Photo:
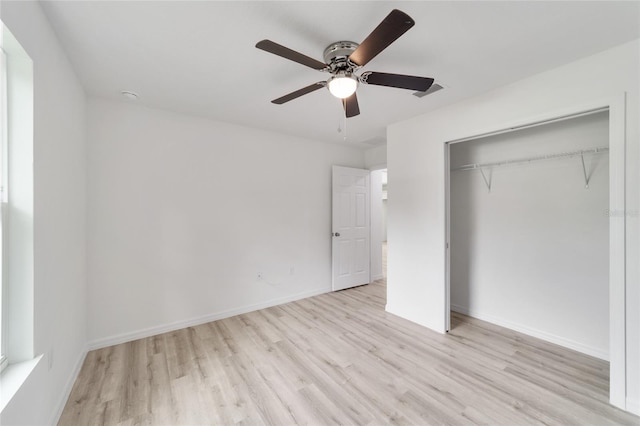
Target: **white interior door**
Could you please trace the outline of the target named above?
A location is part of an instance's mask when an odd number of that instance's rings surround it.
[[[332,230],[332,262],[333,274],[332,287],[334,291],[370,283],[370,195],[369,170],[333,166]]]

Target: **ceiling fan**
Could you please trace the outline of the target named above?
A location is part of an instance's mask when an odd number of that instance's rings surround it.
[[[332,94],[341,100],[347,117],[353,117],[360,114],[356,91],[359,83],[407,89],[415,91],[425,92],[435,81],[431,78],[366,71],[357,76],[356,72],[412,27],[416,22],[404,12],[394,9],[372,32],[361,44],[349,41],[340,41],[330,44],[324,51],[324,63],[269,40],[263,40],[255,44],[257,48],[323,72],[327,72],[331,75],[328,80],[317,82],[271,101],[276,104],[282,104],[317,90],[326,86]]]

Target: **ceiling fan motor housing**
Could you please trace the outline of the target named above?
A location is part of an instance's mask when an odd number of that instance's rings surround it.
[[[348,61],[349,56],[355,51],[359,44],[351,41],[340,41],[330,44],[324,51],[323,57],[326,64],[328,64],[332,73],[339,71],[347,71],[351,72],[358,67]]]

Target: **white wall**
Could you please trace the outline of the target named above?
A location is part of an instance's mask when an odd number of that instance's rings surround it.
[[[47,355],[1,414],[0,421],[3,425],[53,423],[66,398],[77,369],[85,354],[86,334],[86,290],[85,223],[86,219],[85,100],[84,92],[77,78],[37,2],[1,2],[1,18],[32,59],[34,68],[34,263],[34,353]],[[52,349],[54,356],[49,358]]]
[[[599,98],[626,95],[626,148],[627,158],[626,181],[626,256],[627,408],[640,413],[640,314],[639,233],[638,219],[640,187],[638,175],[640,160],[638,118],[639,41],[635,41],[526,79],[468,100],[388,127],[389,210],[388,297],[387,309],[391,312],[442,332],[445,328],[445,189],[444,142],[503,128],[511,124],[592,103]]]
[[[365,156],[365,168],[373,170],[382,169],[386,168],[387,158],[387,148],[386,143],[385,145],[379,146],[372,148],[366,150],[364,154]]]
[[[607,155],[584,155],[590,181],[587,190],[580,157],[550,160],[486,169],[485,173],[492,183],[490,193],[479,170],[454,170],[461,165],[519,159],[608,146],[609,124],[607,111],[588,116],[462,143],[451,144],[451,187],[450,273],[451,309],[526,333],[608,360],[609,344],[609,228],[609,190],[609,167]]]
[[[341,146],[325,144],[279,134],[122,103],[91,99],[88,103],[88,126],[89,202],[88,206],[89,276],[89,340],[92,347],[102,346],[311,295],[331,290],[331,165],[364,167],[363,151]]]

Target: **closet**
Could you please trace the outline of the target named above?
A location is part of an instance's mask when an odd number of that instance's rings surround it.
[[[604,359],[608,359],[609,345],[609,116],[606,110],[529,127],[450,145],[449,215],[450,249],[450,309],[559,344]]]

